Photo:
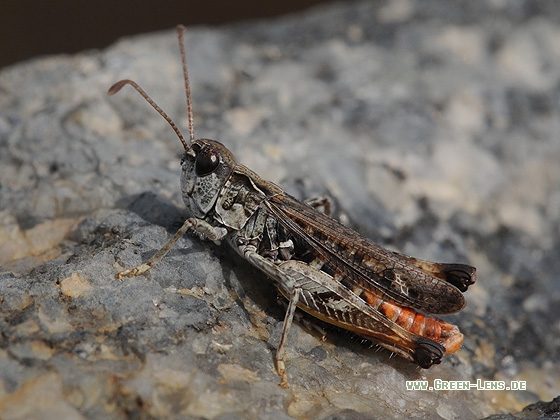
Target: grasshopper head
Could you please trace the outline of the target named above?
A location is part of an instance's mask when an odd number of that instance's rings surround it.
[[[220,192],[229,178],[236,165],[236,161],[233,155],[227,148],[217,141],[206,139],[198,139],[193,141],[183,157],[181,164],[181,188],[184,202],[194,216],[198,218],[204,218],[212,209],[215,204]]]
[[[182,25],[177,28],[182,61],[185,86],[189,135],[189,141],[186,140],[174,122],[148,95],[138,84],[131,80],[124,79],[114,84],[108,91],[109,95],[114,95],[126,85],[133,87],[168,123],[175,132],[184,147],[185,151],[181,164],[182,169],[181,176],[181,187],[184,202],[193,215],[198,218],[205,218],[211,211],[217,200],[222,189],[228,180],[237,164],[233,155],[227,148],[217,141],[206,139],[195,139],[192,107],[183,35],[185,29]]]

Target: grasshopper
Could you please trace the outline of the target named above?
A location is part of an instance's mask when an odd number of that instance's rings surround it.
[[[181,164],[181,187],[183,200],[191,215],[177,232],[151,260],[136,267],[119,272],[117,278],[141,275],[158,263],[184,234],[190,230],[217,243],[224,240],[245,259],[274,280],[279,292],[289,301],[275,360],[282,387],[287,387],[288,381],[284,359],[287,339],[296,307],[321,320],[357,334],[424,368],[441,363],[443,357],[458,350],[464,338],[457,327],[429,314],[448,314],[460,311],[466,304],[463,294],[476,280],[476,269],[470,265],[427,262],[385,249],[329,216],[329,204],[323,200],[325,211],[319,211],[320,201],[302,202],[284,192],[280,187],[264,179],[237,161],[229,150],[218,141],[203,138],[195,139],[192,107],[184,41],[184,27],[178,26],[178,34],[186,95],[189,137],[187,142],[171,118],[132,80],[121,80],[112,86],[108,93],[113,95],[126,85],[132,86],[171,126],[182,143],[185,151]]]

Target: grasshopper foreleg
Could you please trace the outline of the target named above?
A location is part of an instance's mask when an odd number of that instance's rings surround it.
[[[226,229],[221,227],[214,227],[202,219],[192,218],[188,218],[184,223],[180,229],[175,234],[149,261],[134,268],[121,271],[116,275],[117,279],[121,279],[124,277],[132,277],[137,276],[146,272],[159,262],[172,248],[179,239],[190,229],[194,230],[196,232],[202,237],[206,237],[211,240],[216,242],[223,238],[228,233]]]

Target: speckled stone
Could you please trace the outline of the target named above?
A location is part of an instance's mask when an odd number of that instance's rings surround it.
[[[291,388],[281,389],[273,364],[285,309],[271,282],[230,250],[187,234],[160,264],[146,275],[117,282],[116,272],[148,260],[187,217],[178,186],[181,145],[164,121],[130,88],[110,98],[106,89],[122,77],[136,80],[183,129],[186,121],[179,52],[174,31],[125,39],[102,51],[32,60],[0,70],[0,411],[5,419],[97,418],[318,419],[426,418],[475,419],[500,413],[520,413],[527,404],[552,400],[560,391],[560,222],[560,5],[556,1],[468,2],[394,0],[335,4],[297,15],[218,28],[191,28],[186,36],[197,136],[219,139],[247,166],[301,198],[327,194],[334,198],[338,214],[359,232],[393,249],[428,260],[470,263],[478,268],[478,282],[467,292],[468,308],[449,318],[466,335],[462,350],[425,371],[340,331],[327,329],[327,341],[305,321],[293,326],[286,361]],[[406,379],[484,381],[526,381],[527,390],[406,391]]]

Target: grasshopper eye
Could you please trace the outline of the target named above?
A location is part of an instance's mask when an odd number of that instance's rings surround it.
[[[204,147],[199,153],[196,159],[195,168],[196,174],[199,176],[205,176],[210,174],[215,171],[219,164],[219,156],[215,150],[209,147]]]

